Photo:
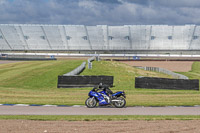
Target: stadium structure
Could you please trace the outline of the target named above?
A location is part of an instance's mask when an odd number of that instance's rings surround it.
[[[0,50],[3,51],[70,51],[93,52],[95,51],[101,53],[126,53],[133,54],[151,53],[156,54],[154,53],[167,54],[165,53],[174,54],[190,54],[195,55],[200,54],[200,26],[194,25],[182,25],[178,26],[168,25],[133,25],[115,26],[99,25],[95,26],[73,25],[44,25],[22,24],[0,24]]]

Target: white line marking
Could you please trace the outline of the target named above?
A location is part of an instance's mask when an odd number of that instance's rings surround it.
[[[41,106],[50,107],[57,107],[57,105],[43,105]]]
[[[14,104],[16,105],[12,105],[15,106],[30,106],[27,104]]]

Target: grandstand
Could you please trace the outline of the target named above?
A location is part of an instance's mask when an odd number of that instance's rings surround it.
[[[200,26],[194,25],[183,25],[179,26],[165,25],[133,25],[115,26],[99,25],[95,26],[73,25],[52,25],[12,24],[0,24],[0,50],[3,51],[91,51],[95,51],[107,53],[109,52],[113,53],[117,52],[122,53],[153,53],[194,54],[200,54]]]

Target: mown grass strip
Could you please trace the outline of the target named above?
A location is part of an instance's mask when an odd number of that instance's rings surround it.
[[[3,87],[31,89],[39,90],[43,88],[47,89],[53,89],[57,87],[57,79],[58,75],[61,75],[70,71],[74,69],[82,63],[82,61],[76,60],[65,61],[61,60],[62,61],[32,61],[13,63],[0,65],[0,70],[1,68],[0,75],[0,86]]]
[[[0,115],[0,120],[30,120],[47,121],[117,121],[134,120],[148,120],[146,121],[153,120],[200,120],[200,116],[199,115],[197,116],[190,115],[188,116],[176,115],[178,116],[155,116],[137,115],[113,115],[109,116],[101,115],[74,115],[70,116],[66,115]]]

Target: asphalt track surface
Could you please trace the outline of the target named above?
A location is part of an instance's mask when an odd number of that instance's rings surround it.
[[[46,106],[0,106],[0,115],[200,115],[200,107],[131,107],[121,108],[101,107],[94,108],[80,107],[64,107]]]

